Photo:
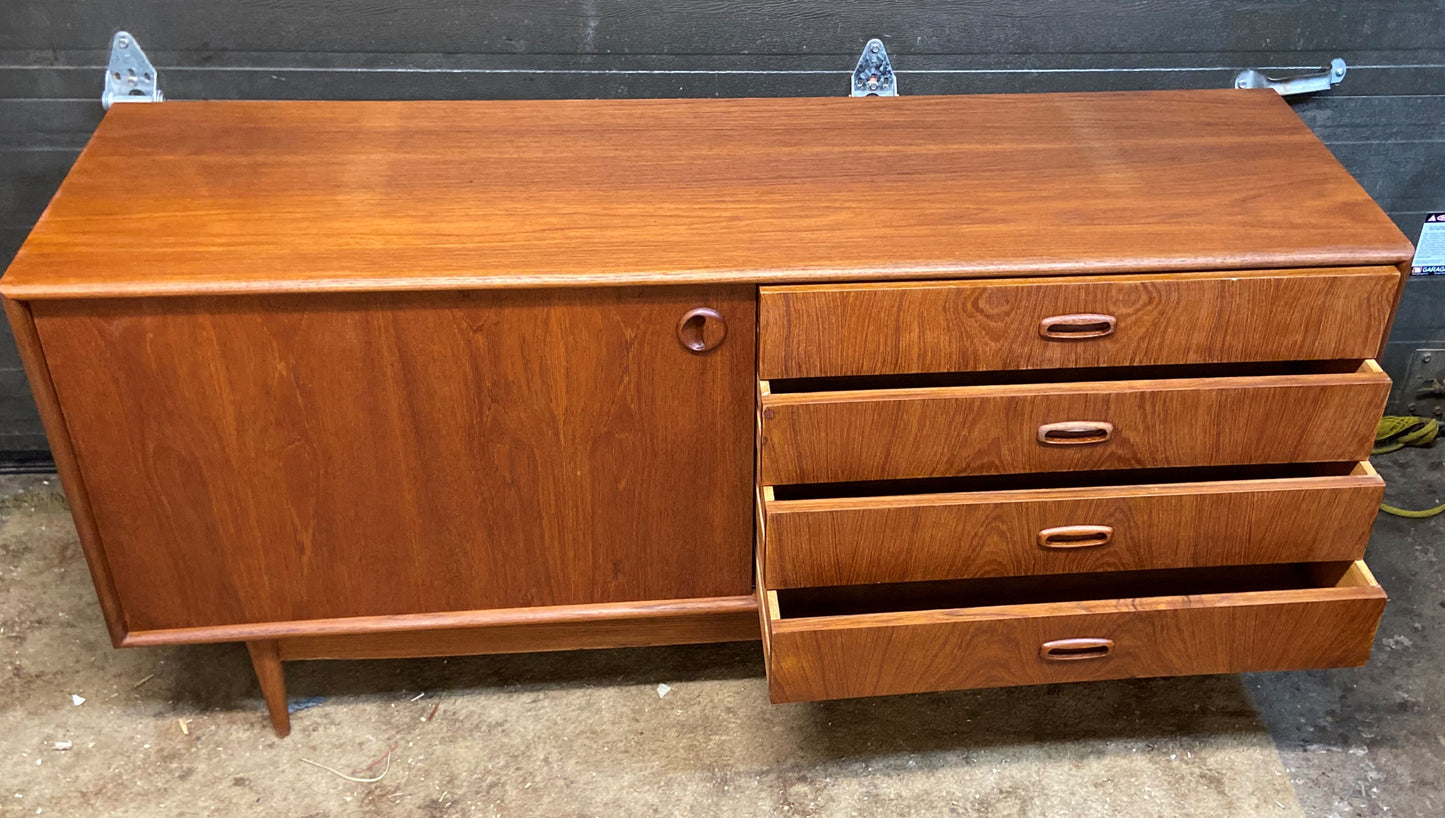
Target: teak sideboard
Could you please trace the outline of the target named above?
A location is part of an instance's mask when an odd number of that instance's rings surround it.
[[[111,109],[0,284],[114,644],[247,643],[276,730],[288,731],[283,661],[637,646],[761,638],[774,702],[990,686],[1352,665],[1366,661],[1386,596],[1361,560],[1384,486],[1367,461],[1390,381],[1376,364],[1406,276],[1411,244],[1273,91],[1210,91],[893,98],[475,102],[171,102]]]

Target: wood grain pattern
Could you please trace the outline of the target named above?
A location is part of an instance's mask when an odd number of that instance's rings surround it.
[[[1366,462],[1347,476],[1238,480],[1082,488],[1038,489],[766,502],[765,581],[768,589],[981,577],[1059,574],[1241,564],[1354,560],[1363,555],[1385,484]],[[1096,546],[1051,550],[1039,547],[1039,531],[1064,526],[1108,526],[1108,541]]]
[[[1376,355],[1401,284],[1399,271],[1391,266],[1218,273],[1095,276],[1061,279],[1009,279],[998,281],[907,282],[762,287],[759,299],[759,376],[779,378],[1078,367],[1366,358]],[[1100,314],[1117,320],[1108,335],[1061,340],[1042,337],[1041,322],[1068,314]]]
[[[426,630],[376,626],[377,622],[344,622],[345,630],[318,628],[279,640],[281,657],[287,661],[309,659],[400,658],[609,648],[758,640],[760,627],[757,600],[751,596],[580,606],[556,606],[488,613],[484,616],[436,615]],[[391,617],[387,624],[404,625],[402,617]]]
[[[776,282],[1393,264],[1410,257],[1410,243],[1276,94],[1265,92],[1203,91],[902,98],[866,106],[848,98],[394,103],[183,102],[160,106],[118,106],[107,115],[0,285],[13,298],[339,290],[396,290],[724,282]],[[888,229],[863,229],[873,203],[886,207]],[[867,153],[888,158],[888,174],[870,172]],[[860,148],[860,131],[887,135]]]
[[[129,630],[142,631],[364,616],[739,595],[750,592],[752,398],[754,303],[750,288],[612,289],[608,290],[54,302],[32,304]],[[684,348],[675,334],[680,315],[700,305],[726,313],[731,330],[722,346],[701,355]]]
[[[836,55],[856,56],[862,31],[875,32],[912,67],[929,56],[942,55],[950,67],[1029,54],[1081,61],[1098,54],[1124,65],[1160,52],[1195,60],[1188,65],[1214,64],[1219,51],[1264,53],[1305,66],[1321,48],[1354,51],[1384,52],[1391,65],[1440,46],[1431,29],[1437,8],[1424,0],[1377,4],[1343,3],[1302,8],[1289,0],[1171,0],[1122,6],[1106,0],[1089,0],[1062,6],[1043,0],[1020,0],[1002,13],[997,6],[936,0],[880,3],[863,0],[801,0],[780,4],[725,0],[694,8],[660,0],[589,6],[569,0],[497,0],[471,8],[451,0],[414,0],[401,7],[386,0],[348,0],[344,3],[314,3],[303,0],[253,0],[217,6],[189,4],[182,15],[164,0],[140,0],[119,9],[98,8],[85,0],[9,0],[7,8],[16,24],[0,31],[0,49],[95,50],[121,24],[146,34],[184,65],[233,62],[247,52],[294,52],[310,66],[349,52],[391,58],[384,66],[415,55],[576,55],[589,60],[604,55],[824,55],[822,66],[836,68]],[[751,88],[752,79],[735,79],[739,94]],[[1045,88],[1046,76],[1033,81]]]
[[[1076,470],[1304,462],[1355,461],[1367,458],[1391,382],[1371,360],[1352,373],[1001,385],[772,394],[763,399],[761,481],[769,485]],[[1063,421],[1103,421],[1115,426],[1109,441],[1087,445],[1051,446],[1037,442],[1039,426]]]
[[[1405,294],[1405,287],[1411,279],[1412,262],[1401,262],[1397,266],[1401,284],[1396,292],[1387,314],[1387,318],[1379,340],[1378,352],[1373,357],[1378,359],[1383,356],[1389,343],[1393,328],[1400,306]]]
[[[279,737],[287,737],[291,729],[283,666],[278,643],[274,640],[263,640],[246,643],[263,696],[273,728]]]
[[[31,391],[44,426],[60,482],[66,497],[112,644],[119,647],[126,633],[127,626],[113,572],[102,543],[88,487],[78,461],[69,426],[58,399],[53,379],[29,305],[3,297],[3,305],[20,357],[24,363]]]
[[[1161,379],[1147,371],[1077,373],[1081,382],[771,394],[756,372],[754,283],[831,282],[767,294],[788,298],[762,366],[805,376],[1360,358],[1374,351],[1399,279],[1409,243],[1273,93],[1211,92],[948,98],[515,103],[198,103],[118,108],[108,116],[0,285],[30,328],[31,357],[45,372],[94,532],[89,541],[112,586],[112,633],[122,645],[247,640],[277,730],[285,729],[283,660],[563,649],[753,637],[761,615],[774,694],[783,700],[1009,683],[1360,663],[1384,598],[1365,568],[1288,590],[1170,591],[1145,586],[1128,595],[920,607],[922,580],[1025,574],[1013,588],[1077,587],[1113,570],[1358,556],[1380,487],[1372,473],[1292,483],[1148,486],[777,504],[769,484],[1046,471],[1353,460],[1364,456],[1389,383],[1372,361],[1349,373]],[[1090,525],[1109,534],[1094,547],[1042,551],[1039,531]],[[830,593],[868,601],[858,588],[907,597],[867,612],[826,613]],[[855,582],[852,589],[773,586],[774,557],[803,582]],[[982,557],[960,560],[949,532],[978,530]],[[760,608],[750,599],[749,529],[759,538]],[[1099,337],[1061,341],[1040,335],[1050,316],[1059,325]],[[877,282],[971,277],[1003,281],[889,286]],[[1329,530],[1312,538],[1284,527],[1304,517]],[[930,346],[951,321],[970,331]],[[1098,441],[1071,436],[1091,423]]]
[[[1356,563],[1339,583],[1316,588],[1115,599],[793,619],[781,618],[774,597],[764,593],[769,609],[769,686],[774,703],[955,689],[1191,674],[1224,673],[1361,665],[1368,659],[1376,627],[1387,600],[1362,563]],[[1079,638],[1112,640],[1116,646],[1108,658],[1086,661],[1046,661],[1039,656],[1042,643]]]
[[[757,599],[751,594],[738,596],[639,601],[408,614],[365,616],[138,631],[130,631],[122,642],[124,647],[272,640],[293,646],[308,638],[341,640],[337,644],[365,643],[345,638],[400,634],[399,639],[416,639],[418,645],[428,643],[426,634],[441,631],[469,631],[469,635],[460,639],[505,641],[521,650],[547,650],[602,646],[593,642],[611,638],[621,645],[637,645],[659,633],[689,634],[689,641],[731,641],[737,617],[747,615],[756,622]],[[286,659],[302,658],[289,647]],[[445,643],[446,637],[435,637],[436,643]]]

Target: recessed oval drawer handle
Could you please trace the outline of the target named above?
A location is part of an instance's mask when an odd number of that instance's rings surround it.
[[[1071,314],[1048,317],[1042,320],[1039,327],[1039,336],[1051,340],[1081,340],[1108,336],[1116,330],[1117,320],[1113,315],[1099,314]]]
[[[1104,546],[1112,541],[1113,527],[1098,525],[1072,525],[1045,529],[1038,532],[1038,546],[1048,549],[1071,549]]]
[[[695,353],[702,353],[714,349],[722,343],[727,335],[727,327],[725,319],[716,309],[701,307],[687,311],[679,320],[677,328],[677,336],[684,347]]]
[[[1109,440],[1115,428],[1111,423],[1099,421],[1069,421],[1041,425],[1038,429],[1038,442],[1048,445],[1076,445],[1100,443]]]
[[[1113,640],[1105,638],[1072,638],[1046,642],[1041,645],[1040,652],[1041,658],[1048,661],[1075,661],[1105,658],[1112,654],[1115,644]]]

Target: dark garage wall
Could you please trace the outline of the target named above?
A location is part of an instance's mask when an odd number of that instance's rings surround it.
[[[496,0],[492,2],[309,0],[135,0],[113,5],[75,0],[5,0],[0,7],[0,266],[6,265],[102,115],[98,99],[110,35],[122,28],[132,31],[158,68],[169,99],[308,98],[349,99],[841,95],[863,42],[876,35],[887,43],[905,94],[1224,87],[1242,67],[1310,67],[1343,56],[1351,68],[1337,90],[1295,103],[1298,111],[1413,240],[1427,211],[1445,210],[1445,1],[1291,2],[1284,0],[1106,0],[987,2],[979,0],[630,0]],[[1445,280],[1417,280],[1409,288],[1385,364],[1399,378],[1410,349],[1445,344]],[[0,339],[0,461],[44,451],[45,445],[9,338]]]

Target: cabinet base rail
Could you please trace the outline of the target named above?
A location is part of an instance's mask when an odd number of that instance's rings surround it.
[[[324,620],[222,627],[133,632],[122,639],[123,646],[238,641],[246,642],[273,727],[282,738],[290,732],[283,663],[297,660],[411,658],[750,641],[761,639],[756,596],[739,596],[680,600],[619,603]]]

